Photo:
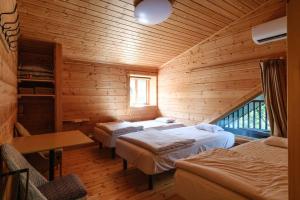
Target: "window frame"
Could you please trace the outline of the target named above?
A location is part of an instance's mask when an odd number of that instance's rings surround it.
[[[129,75],[129,106],[134,108],[139,107],[151,106],[150,101],[150,85],[151,77],[149,76],[130,75]],[[134,79],[135,79],[135,102],[137,102],[138,92],[138,80],[146,80],[146,103],[144,105],[140,105],[136,104],[135,105],[131,103],[131,80]]]

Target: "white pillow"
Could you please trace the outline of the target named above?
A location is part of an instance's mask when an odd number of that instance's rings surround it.
[[[154,120],[166,123],[171,123],[175,122],[175,120],[171,118],[165,117],[159,117]]]
[[[203,130],[215,133],[219,131],[223,131],[225,130],[221,127],[216,125],[204,123],[199,123],[201,124],[196,125],[196,128],[200,130]]]

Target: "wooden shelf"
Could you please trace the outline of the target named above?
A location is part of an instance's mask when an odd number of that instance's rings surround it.
[[[50,80],[36,79],[18,79],[18,82],[40,82],[51,83],[55,83],[55,81],[54,80]]]
[[[53,94],[18,94],[18,98],[25,97],[55,97],[55,95]]]

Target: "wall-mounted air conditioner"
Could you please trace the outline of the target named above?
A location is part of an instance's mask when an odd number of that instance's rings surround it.
[[[267,43],[284,39],[287,37],[287,16],[280,18],[252,27],[252,35],[253,41],[257,44],[263,44]]]

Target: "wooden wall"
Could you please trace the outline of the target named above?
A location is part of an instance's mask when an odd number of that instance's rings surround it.
[[[63,65],[62,84],[62,117],[64,122],[63,129],[71,129],[78,128],[87,133],[91,132],[96,121],[97,122],[103,122],[115,120],[135,120],[152,119],[157,116],[157,107],[153,106],[141,108],[129,109],[129,102],[128,73],[140,74],[157,75],[157,69],[141,69],[137,70],[126,66],[118,66],[114,65],[90,63],[84,62],[66,60]],[[91,120],[89,122],[75,123],[73,122],[87,119]]]
[[[259,60],[268,57],[277,57],[285,54],[286,50],[286,41],[281,41],[272,43],[265,45],[255,45],[252,40],[250,27],[285,15],[285,1],[281,0],[270,0],[251,13],[238,20],[182,54],[163,65],[159,71],[158,84],[159,110],[162,115],[177,117],[180,121],[191,124],[203,121],[210,122],[217,119],[241,103],[258,94],[261,90]]]
[[[300,126],[299,120],[300,116],[300,109],[299,105],[300,99],[300,91],[299,87],[300,83],[300,59],[299,55],[300,49],[300,42],[299,38],[300,32],[299,22],[300,16],[300,1],[294,0],[289,0],[288,3],[288,99],[288,132],[289,154],[289,200],[296,200],[300,199],[300,170],[300,136],[299,132]]]
[[[13,134],[13,126],[16,119],[17,106],[16,101],[17,103],[17,89],[16,91],[17,81],[16,76],[17,64],[16,53],[8,52],[5,48],[0,38],[0,144],[8,141],[12,138]]]

